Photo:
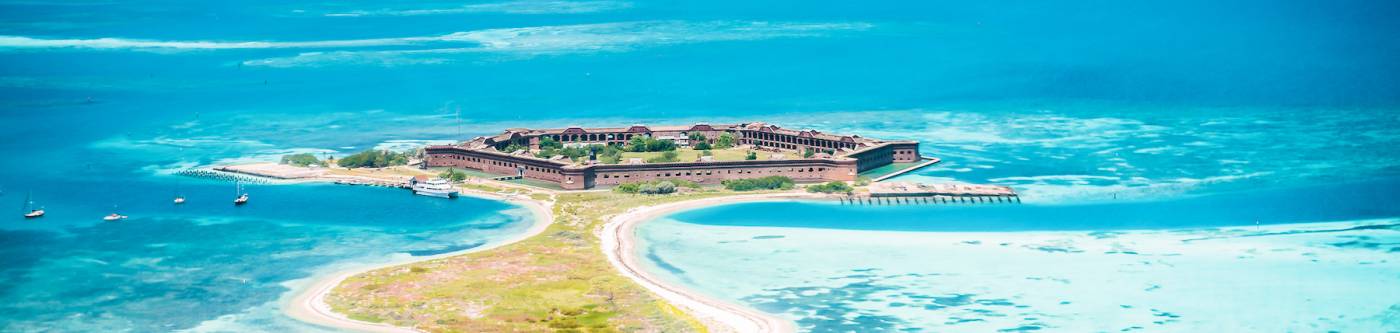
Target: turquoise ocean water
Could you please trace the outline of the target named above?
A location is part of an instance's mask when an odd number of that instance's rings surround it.
[[[654,258],[685,273],[656,268],[703,289],[778,313],[823,312],[814,318],[889,318],[889,329],[934,329],[943,323],[908,318],[948,317],[953,310],[859,300],[855,293],[794,290],[836,307],[800,307],[764,299],[847,270],[876,268],[899,274],[960,273],[909,267],[936,263],[911,259],[877,263],[879,267],[797,265],[787,274],[687,255],[721,248],[740,257],[820,263],[820,240],[838,237],[873,253],[959,251],[969,258],[1047,258],[928,245],[919,239],[982,231],[997,235],[951,240],[1029,244],[1001,234],[1060,235],[1087,248],[1104,242],[1087,234],[1108,230],[1193,230],[1245,225],[1295,229],[1296,223],[1394,218],[1400,142],[1400,39],[1399,5],[1376,1],[916,2],[711,1],[691,3],[595,0],[507,1],[350,1],[337,3],[112,1],[0,1],[0,154],[0,203],[13,207],[0,221],[0,331],[314,330],[277,315],[276,303],[299,279],[354,263],[465,248],[524,230],[514,206],[469,199],[448,202],[411,197],[400,191],[313,185],[253,186],[254,204],[236,209],[226,204],[232,184],[171,176],[172,171],[232,161],[273,159],[289,152],[347,153],[371,147],[408,147],[429,141],[461,139],[513,127],[754,120],[885,138],[921,140],[923,153],[946,161],[901,179],[1009,184],[1026,194],[1023,207],[843,207],[818,204],[754,204],[687,213],[644,229]],[[1291,245],[1257,243],[1258,247],[1340,257],[1311,277],[1394,296],[1396,287],[1344,278],[1395,279],[1393,229],[1367,230],[1355,247],[1297,250],[1341,241],[1310,239]],[[1054,267],[1012,262],[978,280],[885,279],[890,285],[944,288],[914,296],[953,297],[944,303],[993,302],[967,295],[1017,280]],[[1367,319],[1330,327],[1384,328],[1386,303],[1329,301],[1313,306],[1352,309]],[[1068,300],[1085,307],[1046,315],[1129,318],[1121,328],[1144,325],[1134,314],[1100,311],[1093,300]],[[1210,323],[1265,321],[1256,316],[1234,321],[1178,309],[1172,318],[1131,303],[1151,317]],[[1204,249],[1200,256],[1184,255],[1175,274],[1220,272]],[[1180,299],[1211,296],[1165,289],[1140,301],[1185,308]],[[38,222],[19,218],[23,197],[30,192],[51,214]],[[1264,315],[1336,316],[1332,313],[1284,301],[1297,311],[1234,310]],[[775,255],[765,242],[718,243],[738,235],[771,236],[788,250]],[[845,331],[851,322],[821,319],[798,322],[809,331]],[[1301,255],[1257,271],[1295,275]],[[750,273],[739,281],[726,280],[703,267],[730,267]],[[99,222],[112,209],[133,217],[120,225]],[[193,200],[183,208],[167,205],[177,188]],[[1037,310],[1055,302],[1025,293],[1025,305]],[[1073,320],[1046,320],[1040,328],[1080,328]],[[694,243],[668,242],[666,234],[700,235]],[[992,330],[1022,327],[983,316],[984,320]],[[1097,256],[1075,260],[1110,265],[1122,263]],[[1142,276],[1087,269],[1128,280]],[[862,239],[908,240],[879,246]],[[880,216],[852,224],[844,217]]]

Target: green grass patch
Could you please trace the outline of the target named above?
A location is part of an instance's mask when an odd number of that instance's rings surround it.
[[[707,151],[710,151],[713,161],[743,161],[750,150],[744,149],[712,149]],[[694,162],[699,160],[702,155],[702,151],[689,148],[679,148],[675,150],[678,162]],[[626,163],[632,158],[641,158],[643,161],[657,158],[661,156],[662,152],[623,152],[621,162]],[[757,160],[768,160],[772,154],[771,152],[757,152]],[[785,154],[790,159],[799,157],[794,154]]]

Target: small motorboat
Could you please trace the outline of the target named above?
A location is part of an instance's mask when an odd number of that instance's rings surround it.
[[[185,198],[181,196],[178,196],[174,198],[173,203],[176,204],[181,204],[185,203]]]
[[[108,215],[103,218],[106,221],[114,221],[123,220],[128,218],[127,216],[118,214],[117,213],[113,213]]]

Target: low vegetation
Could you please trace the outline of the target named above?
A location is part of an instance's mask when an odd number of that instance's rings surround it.
[[[744,179],[738,179],[726,180],[722,182],[726,189],[737,191],[770,190],[786,190],[791,189],[795,186],[795,182],[790,178],[782,176],[767,176],[767,177]]]
[[[523,150],[527,150],[528,148],[527,146],[512,142],[508,144],[501,149],[498,150],[505,153],[513,153],[517,151]]]
[[[467,173],[458,171],[449,167],[448,169],[438,175],[441,178],[449,180],[455,182],[461,182],[467,178]]]
[[[616,146],[610,145],[596,144],[584,146],[566,147],[545,137],[541,142],[541,149],[535,156],[542,158],[549,158],[561,155],[566,157],[573,161],[578,161],[584,159],[592,153],[600,163],[611,164],[616,164],[620,162],[622,157],[622,150]]]
[[[409,327],[432,332],[704,332],[703,325],[615,271],[599,249],[599,239],[595,232],[610,217],[635,207],[726,195],[722,192],[691,192],[660,196],[640,196],[606,192],[556,194],[554,208],[555,223],[538,236],[490,250],[371,271],[348,278],[325,299],[333,310],[356,319]]]
[[[749,151],[738,149],[723,149],[697,150],[690,148],[679,148],[674,151],[677,154],[676,161],[681,162],[691,162],[700,160],[704,156],[711,156],[713,161],[737,161],[744,160],[749,156]],[[625,161],[635,158],[645,161],[661,156],[667,152],[624,152],[621,153],[620,160]],[[754,159],[765,159],[769,156],[760,156],[755,154]]]
[[[675,162],[679,161],[678,158],[678,153],[674,151],[666,151],[655,157],[648,158],[646,161],[648,163],[664,163]]]
[[[832,181],[832,182],[807,186],[806,191],[814,193],[850,193],[855,189],[844,182],[836,181]]]
[[[669,180],[659,180],[636,182],[623,183],[613,188],[614,192],[630,194],[663,194],[674,193],[679,188],[684,188],[699,189],[702,187],[697,183],[680,179],[671,179]]]
[[[872,182],[872,178],[867,176],[858,176],[856,182],[855,180],[855,185],[858,186],[864,186],[868,185]]]
[[[299,154],[291,154],[282,156],[281,163],[296,166],[305,167],[314,165],[317,166],[327,166],[326,162],[318,159],[313,153],[301,153]]]
[[[336,164],[342,167],[349,168],[356,168],[369,167],[378,168],[408,164],[409,153],[403,152],[395,152],[387,150],[366,150],[337,160]]]

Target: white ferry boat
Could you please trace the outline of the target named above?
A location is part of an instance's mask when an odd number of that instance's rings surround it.
[[[434,178],[421,181],[416,179],[412,185],[412,189],[415,194],[429,196],[444,198],[451,198],[456,197],[458,193],[454,188],[451,183],[446,180],[439,178]]]

